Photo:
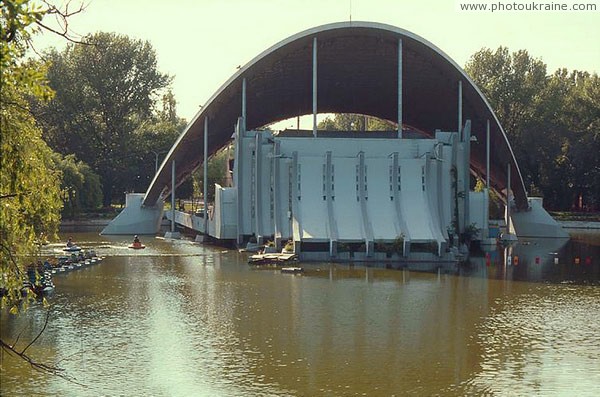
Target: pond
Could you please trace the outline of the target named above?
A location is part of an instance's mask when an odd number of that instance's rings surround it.
[[[277,269],[258,269],[247,266],[247,255],[220,247],[145,237],[146,250],[128,250],[131,238],[99,236],[95,233],[72,233],[75,242],[106,257],[101,263],[54,277],[56,291],[50,299],[50,317],[46,330],[26,352],[37,361],[63,369],[67,379],[34,371],[25,363],[2,352],[1,395],[14,396],[49,395],[255,396],[452,395],[480,394],[541,395],[596,395],[600,382],[600,233],[579,233],[569,240],[523,240],[515,247],[479,253],[466,264],[441,268],[432,274],[403,268],[320,263],[304,264],[304,275],[283,274]],[[23,348],[42,329],[47,311],[36,303],[19,318],[2,313],[1,336]],[[62,245],[47,246],[47,254],[59,254]]]

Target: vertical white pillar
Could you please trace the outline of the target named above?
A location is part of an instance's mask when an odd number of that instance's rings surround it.
[[[171,179],[171,209],[172,213],[171,226],[171,232],[174,233],[175,231],[175,189],[176,191],[175,184],[175,179],[176,181],[175,172],[175,160],[172,160]]]
[[[208,196],[208,116],[206,116],[204,120],[204,147],[203,182],[203,193],[204,207],[203,211],[204,229],[204,234],[208,236],[208,204],[207,200]]]
[[[312,100],[313,122],[313,135],[316,139],[317,135],[317,39],[318,38],[314,37],[313,42],[313,76],[312,86],[313,96]]]
[[[486,186],[489,190],[490,184],[490,122],[491,121],[487,120],[486,127]]]
[[[512,234],[510,232],[511,212],[510,208],[511,194],[511,165],[509,161],[507,168],[507,195],[506,212],[507,216],[506,223],[506,234],[508,235]]]
[[[471,223],[470,216],[470,174],[471,138],[471,126],[472,124],[470,119],[466,119],[463,130],[464,148],[464,164],[463,168],[464,172],[463,179],[463,190],[465,194],[463,201],[464,204],[464,208],[463,212],[464,216],[463,225],[464,230],[469,227]]]
[[[402,133],[403,115],[402,110],[403,100],[402,96],[403,80],[403,46],[402,39],[399,39],[398,42],[398,138],[401,139],[402,137]]]
[[[242,129],[245,133],[246,129],[246,78],[243,78],[242,83],[242,92],[241,105]]]
[[[464,141],[464,137],[462,133],[462,123],[463,125],[462,119],[463,115],[462,108],[463,105],[462,100],[462,80],[459,80],[458,85],[458,129],[459,141]]]

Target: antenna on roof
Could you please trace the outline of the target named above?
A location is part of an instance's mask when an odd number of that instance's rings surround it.
[[[349,0],[349,21],[352,22],[352,0]]]

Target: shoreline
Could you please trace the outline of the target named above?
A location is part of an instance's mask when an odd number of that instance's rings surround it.
[[[104,227],[112,221],[112,218],[90,218],[88,219],[72,219],[62,220],[60,224],[60,228],[91,227]],[[600,230],[600,222],[590,221],[557,221],[564,229],[577,230]]]
[[[589,230],[600,230],[600,222],[586,221],[557,221],[564,229]]]

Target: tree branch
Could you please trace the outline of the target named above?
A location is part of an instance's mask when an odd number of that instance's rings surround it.
[[[22,350],[20,354],[23,355],[27,349],[37,341],[42,334],[46,328],[49,320],[50,314],[50,310],[47,310],[44,324],[42,328],[35,338]]]
[[[64,10],[60,9],[46,0],[42,1],[47,7],[45,14],[48,15],[54,15],[58,24],[61,28],[61,30],[53,28],[44,23],[40,20],[35,22],[40,28],[62,37],[68,41],[77,44],[92,44],[86,42],[74,39],[71,32],[69,30],[68,18],[84,11],[87,6],[82,2],[80,3],[78,9],[69,13],[69,6],[71,2],[69,0],[64,6]]]
[[[10,355],[18,357],[22,359],[29,364],[32,368],[41,372],[57,376],[70,382],[78,385],[87,388],[88,386],[77,381],[72,377],[65,374],[65,370],[62,368],[38,362],[33,359],[25,353],[27,349],[33,345],[39,338],[45,330],[49,321],[50,312],[48,309],[44,325],[35,338],[20,352],[15,348],[16,342],[11,345],[7,343],[2,339],[0,339],[0,347]]]

